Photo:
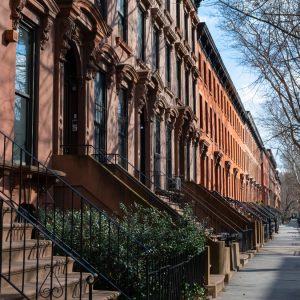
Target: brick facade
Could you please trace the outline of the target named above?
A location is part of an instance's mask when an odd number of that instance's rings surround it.
[[[24,145],[42,161],[50,165],[52,155],[83,154],[83,145],[90,145],[107,153],[120,153],[132,166],[126,165],[130,174],[135,174],[134,167],[151,179],[150,189],[157,185],[166,190],[168,182],[166,178],[176,176],[199,183],[226,196],[243,201],[261,201],[274,206],[280,206],[280,191],[275,162],[269,151],[265,149],[250,113],[246,112],[222,61],[205,24],[201,23],[197,15],[197,8],[192,0],[174,1],[124,1],[125,7],[118,6],[117,1],[45,0],[21,0],[12,5],[4,1],[0,6],[0,28],[3,38],[0,48],[0,57],[2,68],[0,75],[1,97],[0,118],[2,122],[1,130],[15,138],[18,121],[17,116],[16,96],[21,97],[16,90],[16,51],[25,46],[14,41],[17,29],[21,26],[31,34],[30,46],[31,56],[28,61],[31,65],[29,77],[30,91],[27,103],[31,113],[26,115],[28,125],[22,134],[27,137]]]

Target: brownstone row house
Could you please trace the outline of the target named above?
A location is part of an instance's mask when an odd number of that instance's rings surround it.
[[[210,205],[209,191],[214,191],[226,197],[245,202],[259,202],[275,207],[280,207],[280,184],[273,155],[264,145],[250,113],[246,111],[225,67],[205,23],[200,22],[197,12],[201,1],[193,0],[20,0],[0,2],[0,28],[2,39],[0,46],[0,121],[1,183],[0,192],[20,204],[24,199],[38,208],[43,203],[45,211],[50,202],[51,207],[70,208],[96,207],[118,215],[120,211],[120,203],[142,203],[168,212],[177,217],[180,211],[173,195],[193,205],[195,215],[202,219],[209,211],[220,224],[230,222],[224,211]],[[192,190],[182,188],[183,184],[192,184]],[[78,199],[75,205],[74,194]]]

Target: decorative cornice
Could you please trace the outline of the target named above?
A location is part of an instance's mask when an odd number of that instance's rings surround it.
[[[233,173],[235,178],[237,175],[239,170],[237,169],[239,168],[233,168]]]
[[[184,58],[185,63],[187,68],[190,69],[193,67],[194,63],[194,62],[189,53],[185,55]]]
[[[176,51],[181,58],[183,58],[187,53],[187,51],[183,44],[181,42],[177,42],[176,41],[175,46]]]
[[[193,79],[195,80],[199,78],[200,78],[200,72],[198,68],[194,65],[191,70],[192,72]]]
[[[153,8],[151,8],[151,13],[153,20],[159,27],[159,28],[163,29],[164,27],[168,25],[166,18],[163,13],[159,8],[155,7]]]
[[[231,162],[229,161],[225,161],[225,168],[227,176],[230,174],[231,164]]]
[[[172,45],[173,44],[174,44],[177,39],[177,36],[175,32],[172,28],[171,26],[166,26],[164,29],[164,31],[165,35]]]

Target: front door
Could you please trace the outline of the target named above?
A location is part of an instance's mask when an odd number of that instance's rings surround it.
[[[64,67],[64,93],[65,91],[64,98],[64,154],[74,154],[78,153],[78,105],[78,84],[76,68],[76,61],[74,52],[71,48],[66,55],[66,61]]]

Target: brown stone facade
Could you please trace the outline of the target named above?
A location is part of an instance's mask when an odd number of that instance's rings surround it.
[[[2,35],[0,50],[1,71],[0,76],[0,110],[1,130],[13,138],[43,162],[51,166],[52,156],[79,155],[97,151],[110,154],[118,154],[120,163],[125,163],[130,174],[136,175],[137,170],[149,178],[147,184],[151,189],[155,184],[164,190],[169,183],[169,178],[179,178],[201,184],[226,196],[243,201],[261,201],[274,206],[280,206],[280,187],[275,162],[270,151],[265,149],[249,112],[245,111],[206,27],[198,18],[196,4],[191,0],[170,1],[152,0],[127,1],[75,0],[20,0],[16,1],[4,1],[0,5],[0,28]]]

